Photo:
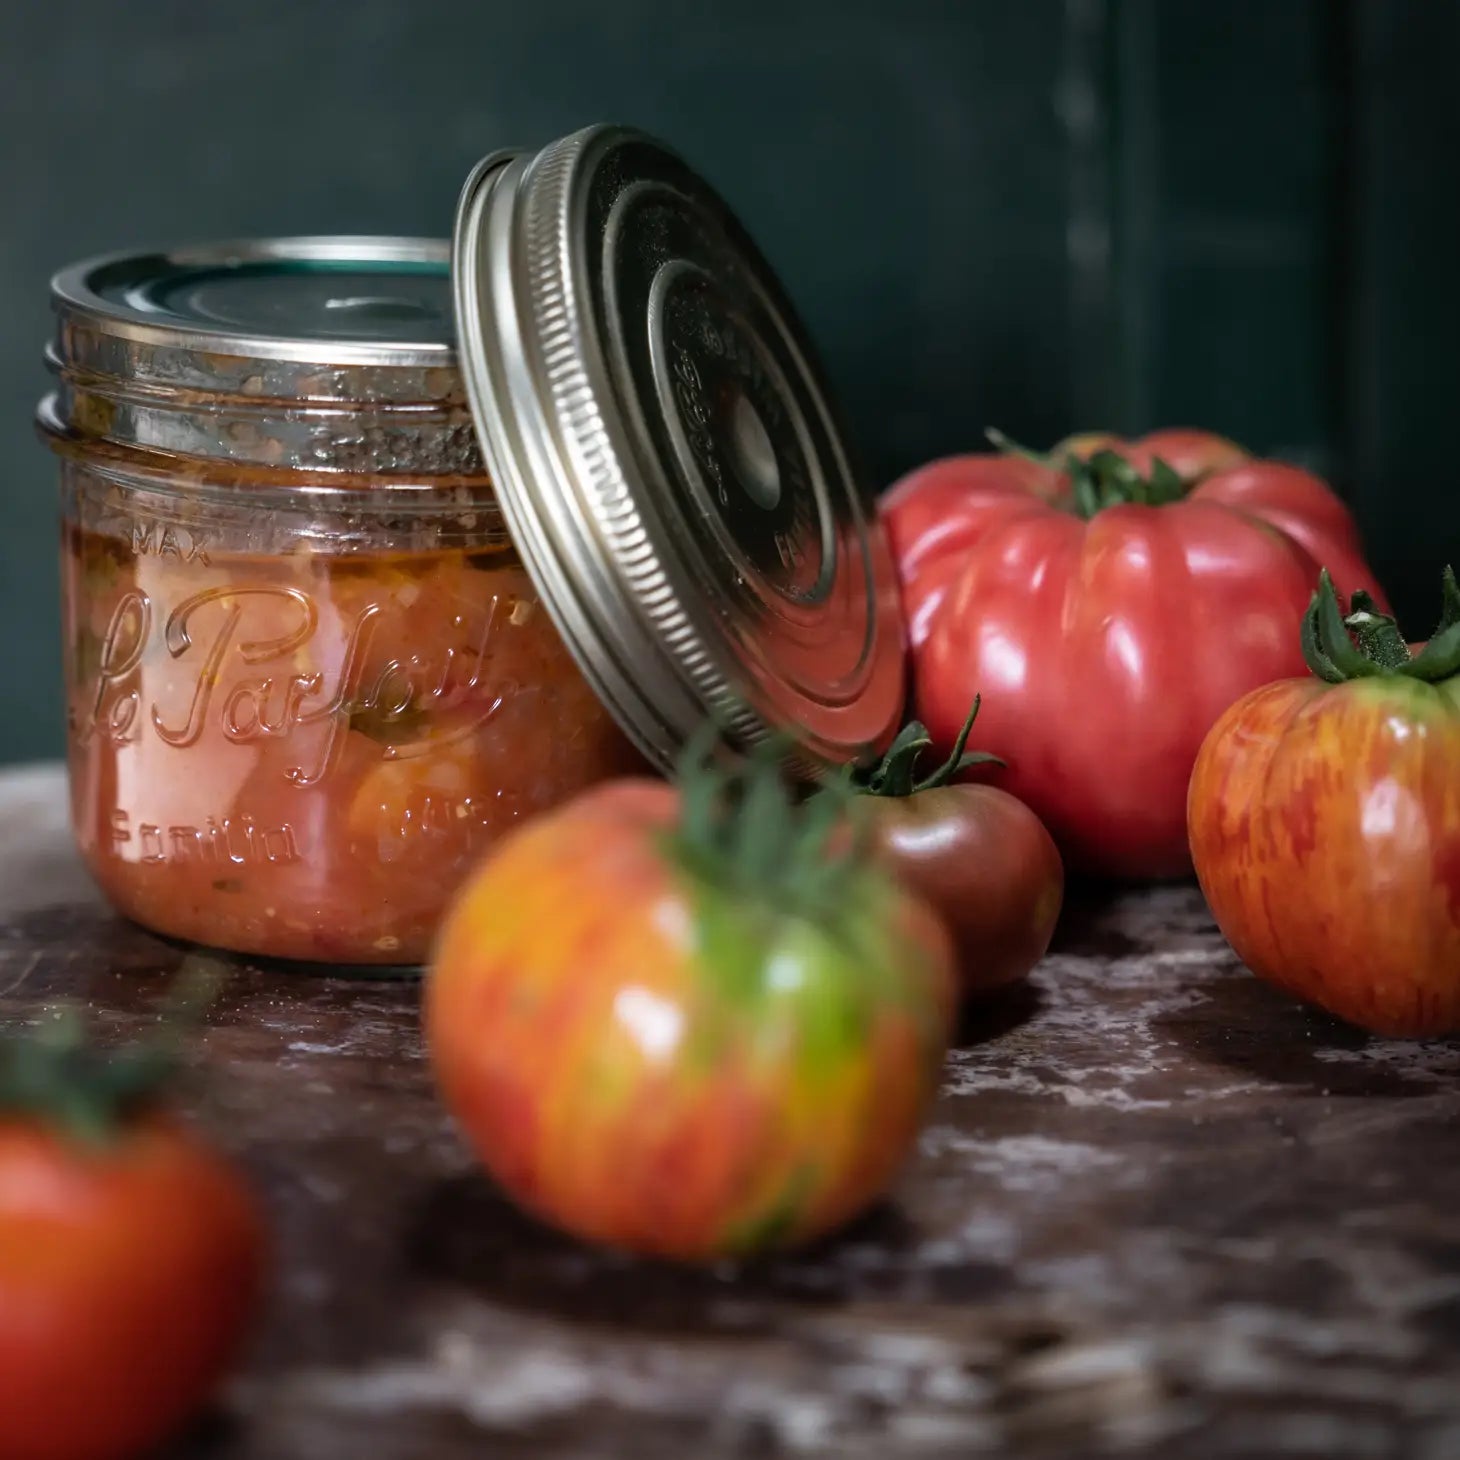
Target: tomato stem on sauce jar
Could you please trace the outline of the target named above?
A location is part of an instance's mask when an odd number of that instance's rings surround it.
[[[1442,580],[1442,614],[1434,635],[1420,653],[1413,655],[1393,616],[1380,612],[1367,592],[1358,589],[1352,596],[1349,615],[1344,615],[1330,574],[1325,568],[1303,620],[1301,634],[1304,657],[1311,671],[1326,682],[1337,684],[1364,677],[1399,675],[1434,684],[1460,673],[1460,590],[1452,567],[1447,567]]]
[[[976,695],[969,714],[956,739],[948,759],[922,779],[917,776],[916,763],[933,743],[931,734],[920,721],[912,721],[898,735],[882,760],[872,770],[853,774],[852,785],[857,793],[887,797],[905,797],[949,784],[960,771],[978,764],[1007,765],[1001,757],[985,752],[965,752],[965,747],[981,705],[981,696]]]

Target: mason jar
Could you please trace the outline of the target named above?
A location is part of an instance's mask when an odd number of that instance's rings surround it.
[[[115,256],[64,271],[53,283],[59,326],[48,359],[57,383],[40,407],[41,429],[60,459],[66,702],[72,815],[79,848],[98,883],[119,912],[164,935],[248,953],[342,964],[409,964],[423,961],[444,908],[469,867],[511,826],[641,761],[571,658],[515,551],[483,463],[453,344],[448,243],[408,238],[271,239],[164,254]]]
[[[64,270],[52,283],[59,326],[48,359],[58,383],[39,408],[41,428],[60,458],[71,799],[77,839],[95,878],[120,911],[158,932],[220,948],[340,964],[413,964],[426,959],[441,915],[472,865],[509,830],[603,778],[649,765],[667,770],[708,721],[733,748],[776,737],[804,776],[877,758],[897,733],[907,695],[906,629],[889,543],[812,344],[774,272],[723,198],[675,152],[635,129],[593,125],[535,151],[491,153],[472,170],[461,192],[450,243],[397,238],[301,237],[106,258]]]

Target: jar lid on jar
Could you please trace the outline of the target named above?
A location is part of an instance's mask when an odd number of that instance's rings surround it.
[[[116,256],[62,272],[53,286],[61,323],[53,358],[63,384],[45,408],[57,429],[100,421],[99,434],[124,446],[192,452],[303,470],[461,475],[485,465],[516,545],[566,643],[601,697],[650,759],[664,766],[709,715],[742,743],[788,729],[815,761],[841,765],[883,750],[899,726],[905,699],[905,630],[889,547],[805,331],[772,271],[724,201],[673,152],[638,131],[595,126],[531,154],[496,154],[477,166],[462,192],[452,247],[423,240],[326,238],[258,241],[159,255]],[[209,393],[201,413],[190,392]]]

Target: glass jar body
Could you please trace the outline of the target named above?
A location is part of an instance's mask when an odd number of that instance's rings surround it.
[[[79,848],[108,898],[125,915],[162,934],[241,952],[342,964],[419,964],[451,896],[471,867],[508,829],[639,760],[571,660],[507,538],[485,482],[332,478],[322,490],[284,474],[261,485],[235,468],[53,434],[62,461],[62,583],[72,812]]]

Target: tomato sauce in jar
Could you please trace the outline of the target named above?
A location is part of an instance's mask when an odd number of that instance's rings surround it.
[[[450,345],[445,245],[397,240],[285,240],[189,254],[107,260],[57,277],[61,329],[52,356],[61,384],[41,407],[42,428],[62,458],[62,574],[72,812],[78,844],[100,886],[119,911],[157,932],[228,950],[340,964],[414,964],[426,958],[438,921],[463,875],[507,828],[640,761],[566,650],[510,542],[477,452]]]

